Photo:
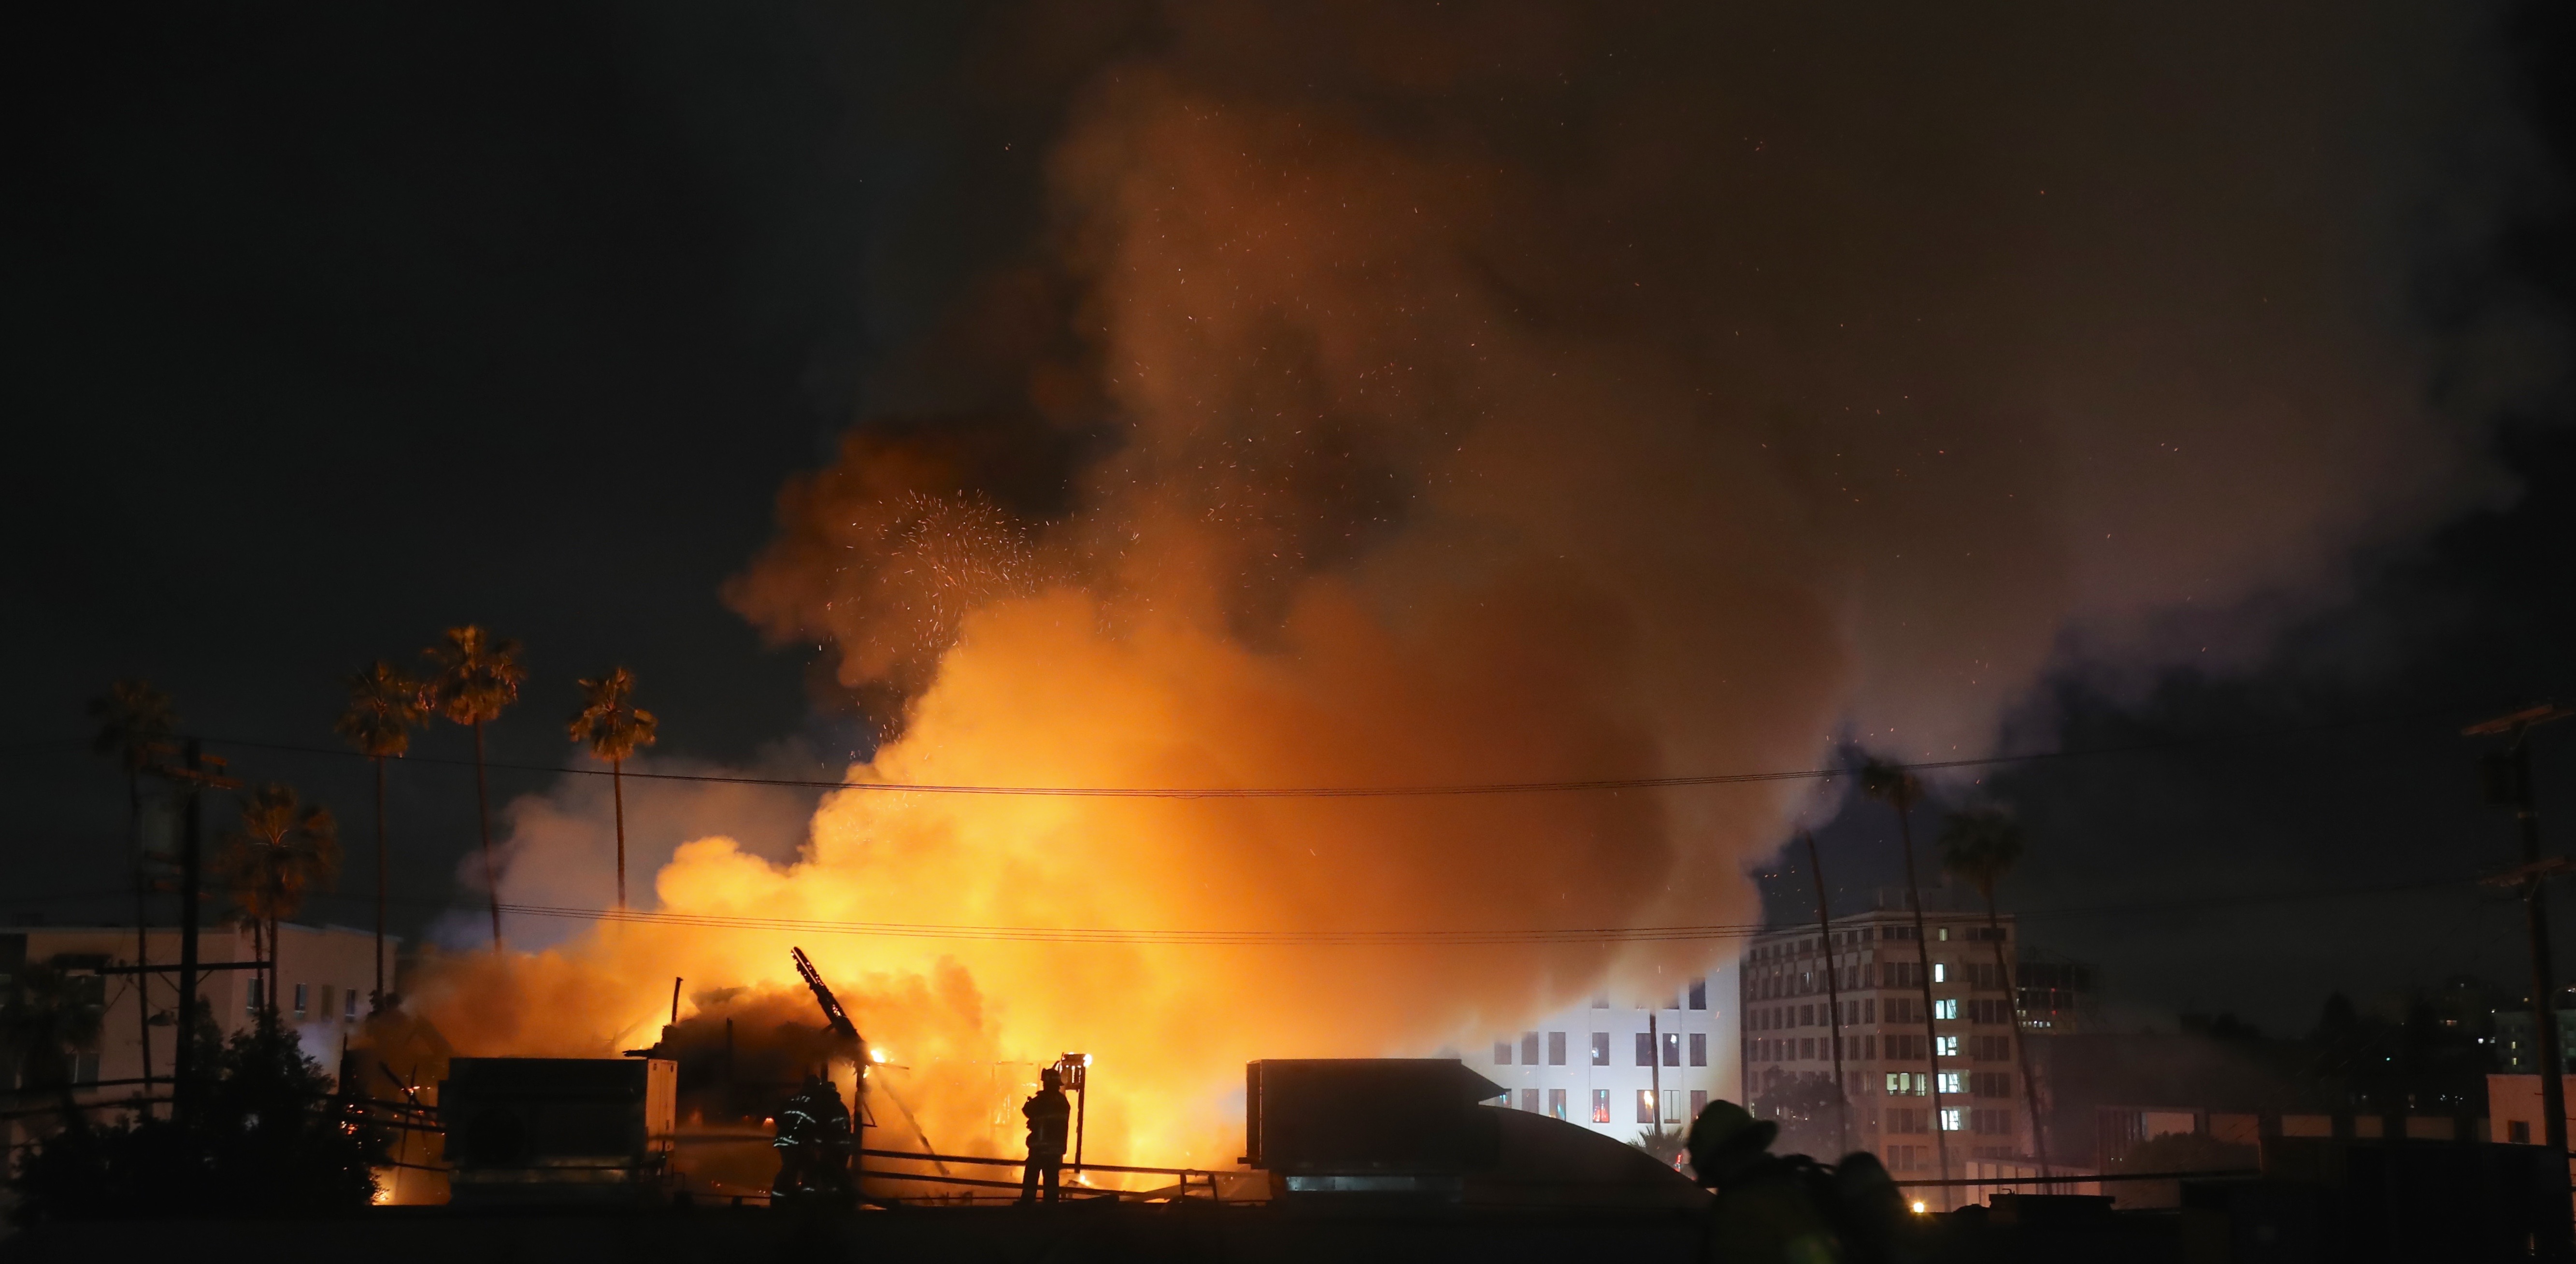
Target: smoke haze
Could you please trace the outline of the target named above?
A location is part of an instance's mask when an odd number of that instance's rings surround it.
[[[2423,320],[2422,286],[2468,272],[2526,180],[2482,5],[1702,6],[1268,4],[1245,1],[1110,11],[1047,4],[1012,13],[968,72],[995,94],[1062,93],[1040,235],[894,374],[914,384],[977,378],[956,414],[859,425],[837,464],[785,493],[779,538],[728,590],[735,607],[782,643],[816,644],[888,738],[852,781],[1013,786],[1370,786],[1813,768],[1845,736],[1899,758],[1975,756],[2048,670],[2219,661],[2259,649],[2267,621],[2335,597],[2350,557],[2506,495],[2472,409],[2535,387],[2514,350],[2535,326],[2489,294]],[[1196,801],[948,796],[855,788],[826,797],[796,858],[748,853],[711,825],[653,880],[670,912],[952,926],[1247,930],[1525,929],[1755,921],[1745,867],[1772,851],[1803,790],[1740,786],[1665,793]],[[1094,1053],[1093,1154],[1109,1161],[1225,1163],[1239,1140],[1228,1095],[1250,1057],[1405,1054],[1481,1040],[1597,989],[1666,995],[1725,951],[1720,945],[1377,947],[1090,945],[875,935],[804,945],[853,988],[859,1024],[930,1082],[973,1085],[995,1061]],[[596,1053],[666,1003],[669,977],[779,986],[790,935],[619,927],[566,944],[530,982],[459,972],[426,1005],[459,1040]],[[973,1091],[923,1092],[941,1145],[1013,1145]],[[973,998],[972,1016],[925,1017],[930,993]],[[545,856],[522,841],[512,882]]]

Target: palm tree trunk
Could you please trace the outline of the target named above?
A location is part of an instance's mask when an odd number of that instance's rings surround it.
[[[385,758],[380,755],[375,758],[375,818],[377,847],[376,900],[374,938],[374,964],[375,984],[370,1006],[371,1012],[383,1008],[386,987],[385,943],[388,897],[388,857]]]
[[[2051,1176],[2042,1124],[2039,1113],[2035,1082],[2031,1077],[2027,1046],[2018,1008],[2018,988],[2003,951],[2004,940],[1991,888],[1984,890],[1990,940],[1994,948],[1998,973],[2007,996],[2007,1012],[2012,1024],[2012,1041],[2030,1123],[2033,1148],[2045,1182]]]
[[[476,781],[482,864],[490,905],[492,943],[496,954],[501,950],[502,940],[496,875],[491,852],[483,729],[483,722],[478,719],[473,723]]]
[[[1808,853],[1815,887],[1829,1003],[1829,1026],[1842,1154],[1852,1153],[1849,1097],[1846,1089],[1841,1034],[1838,969],[1819,852],[1811,831],[1801,830]]]
[[[1911,910],[1918,949],[1918,982],[1924,1010],[1923,1020],[1927,1038],[1926,1061],[1929,1076],[1930,1120],[1940,1179],[1946,1180],[1950,1177],[1942,1115],[1938,1033],[1935,1026],[1928,941],[1910,831],[1910,796],[1902,787],[1895,794]]]
[[[150,1029],[149,983],[152,977],[149,970],[147,881],[140,821],[139,771],[129,764],[129,830],[134,850],[134,887],[137,939],[136,973],[135,980],[143,1083],[147,1094],[153,1084]]]
[[[616,835],[617,908],[623,911],[627,906],[627,889],[622,804],[622,760],[612,760],[612,791],[614,807]]]

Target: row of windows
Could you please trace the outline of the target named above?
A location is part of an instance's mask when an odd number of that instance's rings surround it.
[[[1661,1066],[1682,1066],[1686,1047],[1689,1066],[1708,1066],[1706,1033],[1666,1033],[1660,1035]],[[1567,1032],[1548,1032],[1544,1033],[1545,1065],[1567,1066]],[[1634,1033],[1634,1066],[1652,1066],[1657,1064],[1657,1037],[1651,1033]],[[1523,1032],[1518,1043],[1519,1065],[1541,1065],[1541,1032]],[[1590,1034],[1589,1065],[1604,1067],[1611,1065],[1611,1033],[1594,1032]],[[1514,1065],[1514,1043],[1508,1040],[1496,1040],[1492,1053],[1495,1066]]]
[[[1831,939],[1835,949],[1856,947],[1880,941],[1913,942],[1919,938],[1915,926],[1898,923],[1833,932]],[[1755,961],[1774,961],[1819,954],[1825,946],[1819,937],[1810,936],[1791,941],[1782,941],[1756,946],[1749,956]],[[1970,926],[1961,928],[1958,938],[1972,942],[2009,942],[2009,933],[1998,927]],[[1952,926],[1938,925],[1930,928],[1935,942],[1947,942],[1953,938]]]
[[[1926,1038],[1919,1033],[1892,1032],[1843,1035],[1840,1054],[1850,1060],[1920,1060],[1926,1057]],[[1747,1058],[1755,1062],[1831,1059],[1835,1056],[1832,1036],[1791,1038],[1753,1038],[1747,1040]],[[1936,1036],[1933,1051],[1938,1057],[1997,1062],[2013,1060],[2010,1036]]]
[[[1945,1132],[1969,1132],[1985,1135],[2010,1135],[2013,1131],[2011,1111],[2000,1109],[1944,1107],[1938,1112],[1940,1128]],[[1884,1130],[1899,1135],[1928,1133],[1933,1112],[1914,1108],[1889,1108],[1885,1113]]]
[[[1938,1084],[1942,1095],[2002,1099],[2012,1096],[2012,1080],[2009,1072],[1967,1072],[1946,1071],[1938,1073]],[[1925,1096],[1928,1085],[1927,1073],[1920,1072],[1889,1072],[1884,1074],[1884,1092],[1890,1096]]]
[[[318,1020],[329,1021],[334,1015],[335,987],[331,984],[296,983],[292,987],[292,1019],[299,1021]],[[345,1023],[359,1022],[361,993],[352,987],[336,992],[339,1001],[338,1018]],[[247,982],[245,1016],[256,1017],[263,1008],[265,980],[255,977]]]
[[[1689,983],[1685,992],[1673,996],[1662,1005],[1663,1009],[1704,1011],[1708,1008],[1706,981],[1704,977],[1694,977]],[[1596,992],[1591,998],[1590,1007],[1596,1009],[1607,1009],[1611,1007],[1610,995],[1606,992]],[[1649,1007],[1641,1001],[1636,1007],[1641,1010]]]
[[[1662,1090],[1660,1123],[1681,1124],[1695,1119],[1706,1107],[1709,1095],[1706,1090],[1669,1090]],[[1533,1113],[1542,1113],[1559,1120],[1569,1120],[1569,1091],[1564,1089],[1533,1089],[1520,1089],[1518,1109]],[[1595,1124],[1613,1124],[1613,1090],[1593,1088],[1590,1092],[1588,1121]],[[1634,1091],[1634,1123],[1653,1125],[1658,1122],[1657,1097],[1653,1089]],[[1507,1090],[1500,1102],[1506,1108],[1513,1106],[1512,1094]]]
[[[1860,963],[1834,967],[1833,988],[1854,992],[1882,988],[1920,988],[1923,968],[1920,962],[1899,960],[1875,963]],[[1748,999],[1759,1000],[1798,995],[1814,995],[1827,991],[1822,969],[1789,970],[1778,967],[1747,974]],[[1930,962],[1931,982],[1936,985],[1963,982],[1973,989],[2006,990],[2002,968],[1990,963],[1966,963],[1958,965],[1942,961]]]
[[[1765,1031],[1830,1025],[1834,1006],[1829,1003],[1756,1007],[1745,1012],[1752,1030]],[[1873,996],[1841,1002],[1841,1023],[1849,1027],[1879,1022],[1882,1006],[1887,1023],[1920,1022],[1920,1009],[1913,997],[1887,997],[1883,1002]],[[1998,999],[1937,998],[1932,1005],[1933,1018],[1940,1021],[1957,1021],[1964,1015],[1971,1025],[2009,1025],[2014,1021],[2008,1002]]]

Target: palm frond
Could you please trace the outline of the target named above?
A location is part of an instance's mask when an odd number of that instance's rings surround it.
[[[471,725],[497,719],[505,707],[515,702],[525,677],[520,644],[513,639],[492,637],[481,626],[469,624],[447,630],[441,643],[423,651],[437,666],[422,693],[422,700],[452,722]]]
[[[631,757],[636,749],[655,744],[658,722],[654,714],[631,704],[636,684],[634,673],[621,665],[601,677],[577,681],[584,697],[584,706],[567,724],[568,737],[587,744],[597,757],[615,763]]]
[[[398,757],[407,751],[410,730],[427,722],[427,710],[422,701],[423,686],[421,681],[380,659],[367,670],[346,678],[350,704],[335,723],[335,732],[363,754],[373,758]]]
[[[128,678],[113,682],[108,693],[92,700],[87,710],[99,725],[93,737],[93,749],[98,754],[116,757],[130,771],[141,771],[170,749],[178,720],[172,699],[142,679]]]

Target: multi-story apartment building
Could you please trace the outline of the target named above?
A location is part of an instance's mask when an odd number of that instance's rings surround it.
[[[1484,1057],[1469,1055],[1468,1064],[1508,1090],[1499,1104],[1572,1122],[1624,1142],[1660,1127],[1680,1133],[1733,1078],[1726,1063],[1726,1028],[1705,977],[1693,977],[1675,992],[1648,997],[1593,996],[1588,1004],[1552,1014],[1528,1031],[1496,1033]]]
[[[2017,960],[2012,919],[1990,929],[1984,916],[1938,898],[1938,891],[1926,893],[1926,909],[1921,940],[1901,893],[1879,896],[1869,911],[1834,920],[1829,936],[1812,927],[1768,932],[1754,939],[1740,970],[1742,1093],[1756,1104],[1804,1086],[1830,1086],[1835,1064],[1833,1003],[1839,1001],[1843,1088],[1851,1114],[1853,1144],[1877,1153],[1899,1178],[1936,1176],[1936,1127],[1942,1134],[1956,1176],[1967,1159],[2013,1159],[2032,1152],[2013,1043],[2014,999],[1999,963]],[[1927,1023],[1924,978],[1928,967],[1930,1015]]]
[[[75,1053],[72,1080],[102,1086],[77,1092],[82,1100],[124,1099],[140,1094],[147,1074],[145,1047],[149,1039],[149,1077],[169,1076],[175,1051],[176,972],[102,973],[103,969],[134,964],[137,936],[131,927],[0,927],[0,1007],[15,1003],[20,975],[28,963],[52,964],[64,970],[100,1013],[99,1035],[92,1048]],[[374,981],[374,940],[371,931],[287,924],[279,927],[278,1010],[281,1020],[298,1031],[308,1052],[333,1070],[343,1033],[353,1034],[368,1012]],[[199,958],[210,967],[199,978],[199,995],[222,1034],[227,1037],[250,1026],[262,1002],[255,971],[221,967],[254,959],[249,931],[219,925],[200,933]],[[179,932],[157,927],[146,934],[144,945],[154,965],[174,964],[180,956]],[[0,1068],[0,1089],[16,1090],[10,1071]]]

